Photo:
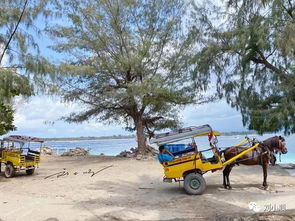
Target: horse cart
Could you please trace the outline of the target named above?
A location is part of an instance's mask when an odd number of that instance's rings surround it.
[[[25,170],[27,175],[32,175],[34,172],[36,167],[38,167],[40,162],[40,155],[42,143],[45,142],[41,139],[32,137],[20,136],[13,135],[13,136],[6,137],[1,140],[0,153],[0,173],[2,165],[5,167],[4,171],[4,175],[6,178],[10,178],[14,176],[16,172]],[[32,143],[40,143],[40,151],[32,150]]]
[[[177,182],[184,181],[184,189],[189,194],[198,195],[203,193],[206,187],[206,183],[203,174],[209,171],[213,172],[221,169],[227,165],[232,163],[242,156],[258,147],[259,143],[246,138],[235,146],[241,146],[247,143],[249,144],[245,150],[230,159],[226,160],[224,159],[221,151],[217,147],[217,137],[220,133],[212,130],[212,128],[208,125],[204,125],[202,126],[185,128],[178,130],[156,135],[154,138],[150,139],[150,144],[166,145],[191,138],[192,142],[188,148],[172,153],[175,157],[173,161],[169,162],[164,162],[162,163],[165,175],[163,179],[164,182],[172,182],[173,180]],[[200,136],[208,136],[210,148],[205,150],[199,151],[194,138]],[[212,150],[213,156],[209,158],[205,158],[205,152]]]

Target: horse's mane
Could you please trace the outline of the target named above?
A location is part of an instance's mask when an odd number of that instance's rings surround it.
[[[278,146],[279,137],[278,136],[274,136],[274,137],[269,138],[264,141],[263,140],[263,144],[267,146],[267,147],[271,147],[273,149]]]

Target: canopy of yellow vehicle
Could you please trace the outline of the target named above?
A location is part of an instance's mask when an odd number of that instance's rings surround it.
[[[150,143],[152,144],[155,143],[159,145],[176,142],[182,140],[190,138],[195,137],[213,134],[216,136],[222,135],[221,134],[221,133],[217,131],[213,131],[210,125],[204,125],[195,127],[197,126],[188,127],[176,130],[171,131],[166,133],[157,134],[154,138],[150,139]]]

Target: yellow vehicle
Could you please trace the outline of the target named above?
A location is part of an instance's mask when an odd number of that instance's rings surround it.
[[[39,143],[40,149],[44,141],[42,139],[31,137],[13,135],[13,136],[6,137],[1,140],[0,155],[0,173],[2,165],[5,167],[4,171],[4,175],[6,178],[10,178],[14,176],[17,171],[25,170],[28,176],[34,173],[36,167],[38,167],[40,162],[40,152],[32,149],[35,143]]]
[[[224,160],[222,155],[216,146],[217,142],[216,136],[220,135],[218,131],[213,131],[209,125],[204,125],[202,126],[185,128],[171,132],[159,134],[150,140],[151,144],[155,143],[159,146],[190,138],[192,139],[192,143],[191,147],[177,152],[172,153],[175,157],[173,161],[169,162],[164,162],[162,163],[165,175],[163,179],[164,182],[180,181],[184,181],[184,188],[187,193],[195,195],[202,194],[206,188],[206,183],[203,174],[209,171],[213,172],[222,168],[226,165],[231,163],[243,155],[257,147],[260,144],[251,142],[251,146],[241,153],[234,157],[226,161]],[[194,139],[195,137],[207,135],[210,146],[208,150],[199,151]],[[213,151],[213,157],[210,158],[206,158],[203,153],[207,151]],[[245,139],[235,146],[240,146],[248,142],[248,139]]]

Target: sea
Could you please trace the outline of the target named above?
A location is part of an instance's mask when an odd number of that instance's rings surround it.
[[[46,141],[43,145],[47,146],[53,149],[56,153],[60,154],[69,150],[77,147],[81,147],[89,150],[91,155],[98,155],[102,154],[106,155],[115,156],[121,152],[125,150],[136,147],[136,142],[135,138],[130,138],[128,139],[109,139],[101,140],[103,139],[95,140],[82,140],[60,141]],[[283,163],[281,164],[290,163],[295,163],[295,134],[289,136],[285,136],[286,141],[286,145],[288,149],[288,153],[277,157],[277,163]],[[245,135],[233,135],[231,136],[219,136],[217,145],[221,150],[234,145],[237,144],[245,138]],[[206,136],[204,136],[195,138],[199,150],[209,149],[208,140]],[[266,134],[262,136],[252,134],[247,136],[251,138],[255,138],[260,141],[262,141],[270,137],[275,136],[275,134]],[[185,140],[178,143],[189,144],[191,140]],[[153,147],[157,148],[156,146]]]

